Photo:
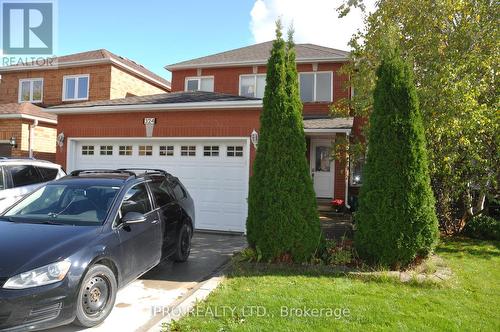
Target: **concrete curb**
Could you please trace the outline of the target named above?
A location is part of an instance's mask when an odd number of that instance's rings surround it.
[[[141,329],[141,331],[150,332],[155,332],[164,331],[164,327],[168,326],[173,320],[178,320],[191,311],[197,303],[206,299],[210,293],[218,287],[225,278],[224,273],[230,264],[230,262],[226,262],[221,267],[216,270],[208,280],[201,282],[180,299],[179,299],[166,309],[166,313],[160,321],[155,322],[153,326],[145,329]]]

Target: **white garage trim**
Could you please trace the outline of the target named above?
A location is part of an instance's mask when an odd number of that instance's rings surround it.
[[[250,165],[250,139],[246,137],[156,137],[152,138],[142,137],[73,137],[67,139],[67,168],[69,172],[76,169],[97,168],[143,167],[164,169],[180,179],[190,192],[195,202],[196,218],[196,228],[208,230],[238,232],[246,232],[247,205]],[[181,146],[190,145],[196,146],[196,156],[181,155]],[[231,156],[228,152],[230,146],[243,146],[243,156]],[[204,147],[217,145],[219,154],[215,156],[204,155]],[[119,155],[119,145],[132,146],[132,155]],[[161,155],[161,146],[174,146],[174,156]],[[152,145],[151,155],[139,155],[141,145]],[[113,147],[109,155],[101,155],[100,145]],[[88,145],[94,146],[92,155],[82,152],[82,147]]]

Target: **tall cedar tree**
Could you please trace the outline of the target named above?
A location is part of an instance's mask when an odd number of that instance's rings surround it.
[[[411,69],[409,65],[401,59],[397,51],[383,60],[377,71],[377,81],[374,93],[374,108],[370,120],[370,127],[367,160],[364,170],[364,183],[360,191],[359,208],[356,217],[358,224],[355,240],[357,251],[361,257],[372,263],[393,267],[407,266],[418,256],[426,256],[433,249],[438,237],[438,224],[435,212],[435,203],[430,184],[424,129]]]
[[[321,234],[315,196],[306,158],[306,147],[302,115],[302,105],[299,94],[294,45],[290,34],[288,44],[282,39],[281,24],[277,21],[276,37],[267,66],[266,85],[260,122],[260,134],[253,175],[250,180],[249,201],[249,210],[247,224],[248,240],[251,246],[260,250],[263,260],[270,261],[290,256],[296,263],[308,260],[317,249],[321,239]]]

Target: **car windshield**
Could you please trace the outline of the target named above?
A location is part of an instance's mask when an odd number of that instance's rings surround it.
[[[55,183],[46,185],[37,190],[4,214],[4,219],[15,222],[44,223],[48,223],[72,225],[98,225],[102,224],[106,217],[114,198],[121,187],[95,185],[81,186],[83,185],[59,184]]]

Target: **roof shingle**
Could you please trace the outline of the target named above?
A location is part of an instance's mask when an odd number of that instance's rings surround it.
[[[341,118],[333,118],[327,117],[329,118],[304,118],[304,128],[307,129],[349,129],[353,127],[353,117]]]
[[[212,102],[235,101],[260,100],[260,99],[219,93],[197,91],[193,92],[178,92],[141,96],[135,96],[117,99],[84,102],[80,103],[66,104],[50,107],[48,109],[64,109],[88,107],[115,106],[145,105],[164,104],[190,103],[197,102]]]
[[[56,115],[45,112],[43,108],[37,106],[27,102],[17,103],[0,104],[0,115],[27,115],[41,118],[49,120],[58,120]]]
[[[115,54],[105,49],[98,49],[100,50],[95,50],[78,53],[56,57],[53,63],[57,66],[59,66],[76,62],[85,62],[90,62],[98,60],[104,60],[115,61],[138,72],[140,74],[151,78],[166,86],[171,87],[171,82],[149,70],[140,64],[132,60]],[[14,66],[0,67],[0,73],[2,69],[7,70],[13,70],[15,66],[22,67],[24,71],[26,67],[35,67],[38,65],[34,62],[29,63],[25,63]]]
[[[165,68],[169,70],[182,68],[210,66],[220,65],[221,66],[243,64],[266,64],[272,48],[273,41],[261,43],[240,48],[198,58],[168,65]],[[295,44],[296,54],[296,58],[297,62],[305,62],[309,60],[317,60],[348,61],[349,52],[312,44]]]

